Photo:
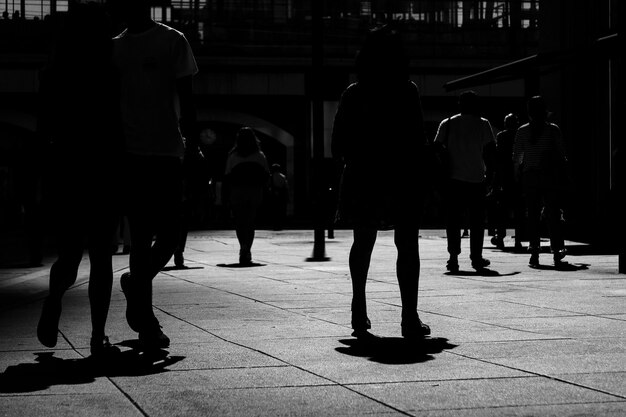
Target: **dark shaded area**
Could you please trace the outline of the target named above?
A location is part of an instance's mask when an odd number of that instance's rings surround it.
[[[503,277],[508,276],[512,276],[520,274],[522,272],[517,271],[505,274],[502,274],[497,271],[490,269],[483,269],[475,271],[470,271],[460,270],[456,272],[447,272],[443,275],[454,276],[477,276],[486,277],[501,276]]]
[[[170,356],[166,350],[158,350],[147,352],[137,349],[136,341],[127,341],[120,344],[134,348],[122,352],[105,360],[97,360],[92,357],[77,359],[62,359],[54,356],[54,352],[45,352],[35,353],[35,363],[24,363],[8,367],[0,376],[0,393],[22,393],[40,391],[56,385],[76,385],[93,383],[98,377],[141,376],[156,374],[168,371],[167,367],[184,359],[184,356]]]
[[[544,265],[540,264],[535,266],[531,266],[531,268],[536,269],[543,270],[564,271],[569,272],[585,270],[589,269],[589,264],[574,264],[566,262],[561,262],[557,265]]]
[[[435,359],[433,355],[455,348],[459,345],[450,344],[446,338],[427,338],[415,340],[409,340],[397,337],[381,337],[368,333],[368,337],[351,339],[345,339],[338,341],[346,346],[337,347],[335,350],[340,353],[352,356],[364,357],[374,362],[391,365],[413,364],[425,362]]]
[[[167,271],[186,270],[199,269],[203,269],[203,267],[202,266],[198,266],[190,267],[185,265],[179,266],[173,265],[175,266],[167,266],[161,269],[161,271]]]
[[[258,267],[265,266],[265,264],[264,264],[252,262],[248,263],[238,263],[225,264],[223,263],[215,265],[219,267],[234,268],[241,268]]]

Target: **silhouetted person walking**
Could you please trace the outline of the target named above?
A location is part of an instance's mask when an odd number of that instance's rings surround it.
[[[74,4],[65,19],[61,34],[48,65],[43,72],[40,85],[41,103],[38,131],[49,141],[49,176],[53,206],[53,224],[56,229],[58,256],[50,270],[49,293],[44,303],[37,330],[38,339],[46,347],[56,346],[63,294],[75,283],[84,248],[88,249],[90,264],[88,295],[90,300],[92,332],[90,344],[91,354],[97,356],[118,352],[118,348],[111,345],[104,331],[109,308],[113,275],[110,243],[116,226],[115,190],[117,186],[116,167],[121,149],[121,136],[117,95],[118,87],[111,58],[112,46],[109,21],[101,8],[93,4],[86,5]]]
[[[442,121],[439,127],[434,142],[446,148],[449,159],[449,179],[445,192],[445,200],[447,219],[446,230],[449,256],[447,269],[452,272],[459,272],[458,256],[461,252],[461,235],[463,211],[467,209],[470,233],[470,257],[472,267],[478,271],[485,268],[491,263],[482,256],[484,235],[485,199],[486,191],[485,180],[486,168],[484,154],[488,147],[494,145],[494,137],[489,121],[479,116],[479,99],[475,92],[467,91],[460,94],[458,102],[460,113]]]
[[[547,218],[554,263],[557,267],[561,265],[566,253],[561,222],[561,216],[560,195],[567,162],[560,129],[556,124],[547,121],[547,111],[544,99],[540,96],[534,96],[527,102],[527,109],[530,122],[520,127],[517,132],[514,147],[514,157],[515,171],[520,175],[525,200],[528,224],[529,250],[531,254],[529,265],[535,267],[539,265],[540,242],[540,228],[542,209],[544,210]]]
[[[519,124],[517,116],[511,113],[504,118],[504,129],[496,135],[496,157],[494,165],[494,175],[492,185],[492,191],[496,199],[496,206],[494,224],[497,233],[490,241],[498,248],[504,248],[504,240],[506,236],[508,219],[512,211],[515,233],[515,250],[522,250],[522,237],[524,221],[524,206],[520,184],[516,180],[514,175],[513,152],[515,137]]]
[[[229,201],[234,219],[237,238],[240,246],[239,257],[239,263],[243,265],[252,263],[251,249],[255,235],[255,222],[258,210],[263,201],[264,189],[269,179],[269,167],[265,156],[259,147],[259,141],[251,128],[243,127],[237,133],[235,145],[230,152],[226,163],[225,178],[228,187]]]
[[[130,327],[139,333],[139,340],[147,348],[161,348],[169,346],[170,340],[162,331],[152,307],[152,280],[171,258],[178,244],[182,204],[182,158],[199,158],[192,96],[192,77],[198,70],[191,48],[182,33],[150,18],[150,2],[146,0],[115,0],[112,8],[127,25],[127,29],[114,38],[114,59],[120,75],[121,87],[121,108],[125,140],[124,172],[126,181],[126,203],[131,235],[130,272],[122,275],[121,284],[127,300],[126,318]],[[186,147],[183,141],[183,135],[187,141]]]
[[[269,206],[272,223],[274,230],[282,230],[286,218],[287,206],[289,199],[289,189],[286,176],[281,171],[281,166],[275,163],[270,167],[271,175],[269,185]]]
[[[401,328],[404,338],[418,338],[430,334],[430,328],[420,320],[417,310],[420,269],[419,248],[419,228],[425,187],[422,187],[423,175],[420,165],[426,143],[420,97],[417,86],[409,80],[408,63],[399,33],[387,27],[371,30],[356,59],[357,82],[351,85],[343,92],[335,118],[332,135],[332,157],[341,159],[344,165],[338,210],[339,218],[353,229],[353,243],[350,251],[349,262],[353,293],[351,322],[355,337],[366,337],[371,326],[366,307],[366,285],[371,256],[379,230],[393,228],[397,254],[396,270],[402,302]]]

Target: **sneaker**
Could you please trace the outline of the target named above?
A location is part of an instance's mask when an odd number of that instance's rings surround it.
[[[563,249],[555,251],[553,257],[555,265],[561,263],[562,259],[567,255],[567,251],[566,249]]]
[[[170,339],[162,332],[160,325],[153,326],[149,329],[139,332],[139,339],[140,343],[144,349],[161,349],[169,347],[170,343]]]
[[[62,302],[61,298],[52,297],[49,295],[44,302],[42,308],[40,319],[37,328],[37,336],[39,341],[45,346],[51,348],[57,346],[58,328],[62,307]]]
[[[133,283],[130,272],[124,272],[120,278],[120,284],[127,303],[126,312],[126,318],[130,328],[135,332],[139,332],[141,325],[141,318],[136,303],[137,303],[135,291],[133,287]]]
[[[504,249],[504,247],[505,247],[503,238],[500,238],[496,236],[495,236],[491,238],[491,242],[496,248],[500,249]]]
[[[90,351],[92,357],[106,357],[118,354],[120,353],[120,349],[116,346],[112,345],[109,340],[108,336],[104,336],[100,338],[96,338],[92,337],[90,343]]]
[[[409,323],[405,323],[404,320],[401,326],[402,332],[402,336],[406,339],[418,339],[422,338],[431,334],[431,330],[429,326],[424,323],[418,317]]]
[[[460,272],[459,271],[459,267],[458,260],[457,258],[452,258],[452,257],[447,261],[446,268],[449,272],[456,273]]]
[[[177,268],[183,268],[185,267],[184,262],[184,258],[182,253],[175,253],[174,256],[174,263]]]
[[[482,270],[489,266],[490,265],[490,261],[486,259],[481,257],[482,258],[478,258],[471,261],[472,268],[473,268],[478,271],[478,270]]]

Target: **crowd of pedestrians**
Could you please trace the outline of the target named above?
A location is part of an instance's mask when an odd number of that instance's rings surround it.
[[[112,15],[125,23],[125,30],[111,39],[111,24],[100,5],[77,3],[67,15],[57,46],[42,76],[39,133],[49,143],[49,167],[58,233],[58,257],[50,270],[49,293],[43,306],[36,332],[41,343],[52,348],[56,343],[64,293],[75,281],[84,248],[88,249],[91,263],[89,285],[92,324],[91,353],[94,357],[119,351],[109,342],[105,329],[113,280],[111,238],[119,226],[120,212],[116,190],[122,189],[122,210],[130,232],[129,269],[119,279],[126,301],[126,319],[145,349],[167,348],[170,343],[152,309],[153,280],[173,256],[177,267],[183,267],[191,184],[203,171],[195,168],[203,163],[192,100],[192,77],[199,71],[191,48],[183,33],[151,19],[148,0],[110,1]],[[427,139],[419,89],[409,78],[409,63],[399,33],[386,26],[370,31],[355,61],[357,81],[344,89],[332,129],[332,155],[343,166],[336,218],[353,230],[353,242],[348,259],[352,284],[351,323],[356,338],[370,337],[371,323],[367,313],[366,285],[372,254],[379,230],[394,230],[394,242],[397,249],[396,272],[402,304],[400,323],[402,337],[412,340],[429,335],[432,329],[420,319],[417,308],[420,272],[419,233],[423,204],[433,178],[426,162],[431,145],[446,157],[441,190],[446,217],[448,272],[458,273],[462,229],[469,228],[471,266],[480,272],[491,264],[483,255],[486,197],[490,192],[496,199],[493,245],[503,249],[510,212],[515,212],[515,248],[521,249],[523,212],[527,212],[530,266],[539,266],[539,223],[543,212],[547,216],[555,265],[562,265],[564,250],[559,189],[566,160],[560,129],[548,121],[545,102],[540,96],[528,100],[528,123],[518,128],[518,117],[511,114],[505,118],[505,129],[496,136],[489,121],[481,116],[480,97],[471,90],[458,96],[459,113],[441,121],[432,145]],[[270,199],[274,212],[273,227],[282,229],[288,196],[287,180],[278,164],[269,165],[254,128],[241,127],[225,163],[225,199],[232,210],[241,266],[251,265],[257,215],[265,194]]]

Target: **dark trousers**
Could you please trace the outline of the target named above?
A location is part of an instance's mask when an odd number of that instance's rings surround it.
[[[182,161],[176,157],[127,155],[125,159],[126,189],[126,203],[131,236],[131,249],[129,261],[131,276],[138,291],[138,300],[142,309],[152,309],[152,280],[169,261],[178,245],[179,241],[182,200]]]
[[[524,205],[524,201],[521,190],[521,187],[512,185],[511,187],[503,190],[496,196],[496,204],[494,216],[494,226],[496,230],[496,237],[501,238],[506,237],[507,225],[511,211],[513,215],[513,224],[515,232],[515,243],[521,243],[524,231],[524,220],[525,214]]]
[[[564,249],[564,238],[561,223],[561,211],[559,193],[554,180],[550,178],[546,178],[538,173],[530,172],[523,173],[523,191],[526,204],[528,225],[529,246],[538,250],[540,246],[540,230],[542,210],[545,210],[550,238],[551,250],[556,251]]]
[[[447,235],[448,251],[451,256],[458,256],[461,252],[461,230],[464,226],[463,221],[463,213],[467,210],[470,233],[470,259],[481,259],[483,246],[484,232],[485,200],[485,187],[483,183],[471,183],[452,179],[448,181],[446,191],[445,208],[447,217],[446,232]]]

